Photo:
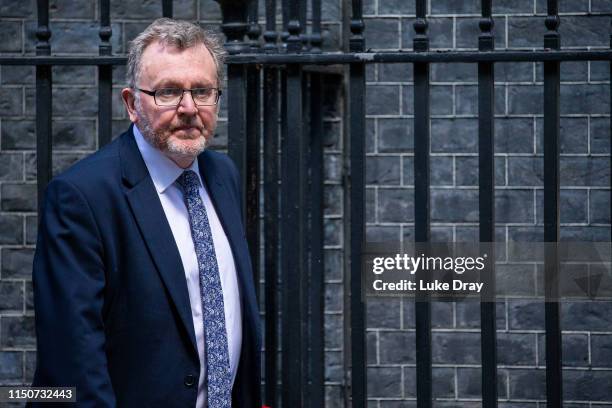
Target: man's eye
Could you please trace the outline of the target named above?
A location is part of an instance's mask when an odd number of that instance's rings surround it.
[[[211,95],[212,91],[211,89],[203,88],[196,88],[198,89],[193,89],[192,92],[196,98],[197,97],[201,98],[204,97],[208,97]]]
[[[165,97],[173,97],[177,96],[180,92],[180,89],[168,88],[166,89],[160,89],[157,91],[158,95],[158,96]]]

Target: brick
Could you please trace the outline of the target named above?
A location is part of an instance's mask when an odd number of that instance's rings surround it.
[[[457,394],[459,398],[482,398],[482,377],[480,368],[457,368]],[[506,383],[507,385],[506,377],[502,371],[499,371],[497,376],[498,386],[498,398],[504,398],[506,395]]]
[[[325,120],[323,126],[324,133],[323,138],[323,143],[325,147],[332,148],[339,148],[338,144],[341,140],[340,138],[342,134],[342,123],[338,121],[329,121]],[[225,131],[227,134],[227,126],[225,126]],[[219,130],[219,125],[217,129]]]
[[[533,119],[527,118],[495,118],[495,152],[500,153],[534,153],[534,123]]]
[[[495,76],[495,82],[534,82],[534,63],[530,62],[508,62],[506,63],[496,63],[494,68]]]
[[[52,168],[53,176],[60,174],[62,172],[78,161],[87,156],[87,154],[77,153],[53,153],[52,158]],[[30,153],[25,156],[25,170],[26,180],[36,180],[37,175],[36,162],[36,154]]]
[[[200,16],[201,20],[210,21],[217,21],[221,19],[221,11],[220,7],[218,3],[212,0],[205,0],[200,2]]]
[[[608,371],[600,371],[568,370],[564,374],[564,398],[571,400],[603,401],[608,402],[612,400],[612,372]]]
[[[527,369],[514,369],[508,370],[510,389],[509,398],[512,399],[545,399],[546,390],[545,385],[545,370]]]
[[[377,193],[374,188],[366,188],[365,195],[365,211],[366,223],[372,223],[376,222],[376,214],[377,210],[376,205],[376,199]]]
[[[91,85],[93,86],[97,84],[96,79],[98,76],[98,71],[95,66],[53,66],[52,71],[53,85]]]
[[[479,109],[478,104],[478,86],[456,86],[455,89],[456,94],[455,101],[455,112],[459,115],[473,115],[478,116]],[[505,110],[505,91],[504,87],[497,86],[495,90],[494,100],[495,98],[494,106],[495,114],[504,114]]]
[[[401,307],[400,298],[382,297],[368,297],[366,304],[366,316],[367,322],[366,327],[370,329],[376,328],[383,329],[400,329],[401,322],[400,315],[400,311]]]
[[[342,316],[336,315],[324,314],[324,326],[325,348],[328,349],[341,349],[343,343]]]
[[[342,230],[342,225],[341,220],[328,220],[324,225],[324,237],[326,245],[340,245],[342,241],[341,242]]]
[[[62,21],[52,21],[50,23],[50,28],[52,35],[50,40],[51,44],[52,53],[97,54],[99,49],[100,40],[99,33],[99,22],[94,21],[88,22]],[[35,21],[27,21],[25,24],[25,52],[31,52],[35,51],[37,25]],[[113,34],[110,39],[112,47],[114,53],[122,53],[122,32],[120,23],[113,23],[111,26]],[[111,12],[115,9],[111,6]]]
[[[434,222],[476,222],[478,219],[478,190],[460,190],[438,189],[431,189],[431,220]]]
[[[452,64],[432,64],[431,69],[431,81],[434,82],[473,82],[477,81],[477,65],[472,63],[454,63]]]
[[[340,186],[332,185],[325,187],[323,197],[324,195],[324,211],[325,215],[341,215],[343,210],[343,192]]]
[[[377,153],[376,129],[377,125],[376,124],[376,119],[366,119],[365,142],[365,153]]]
[[[612,324],[612,302],[582,302],[576,301],[572,302],[568,301],[561,304],[562,327],[566,330],[576,331],[580,330],[591,331],[608,331]]]
[[[609,204],[611,199],[610,194],[610,190],[589,190],[590,198],[589,200],[590,208],[589,212],[590,216],[589,222],[594,223],[598,223],[609,224],[611,219],[610,214],[610,206]]]
[[[92,20],[95,19],[95,3],[82,3],[77,0],[51,0],[49,3],[49,10],[50,18],[54,19],[59,18],[75,18],[88,19]]]
[[[601,157],[561,157],[560,164],[561,184],[565,186],[610,186],[610,162],[609,158]]]
[[[507,87],[508,97],[508,114],[543,114],[543,87],[539,85],[538,86],[526,85],[512,85]]]
[[[10,88],[4,87],[0,89],[0,117],[4,118],[5,117],[17,116],[21,115],[23,111],[22,108],[23,99],[22,96],[22,91],[20,87],[12,87]]]
[[[475,156],[457,156],[455,159],[455,169],[456,185],[461,186],[478,186],[479,182],[478,178],[479,174],[478,163],[479,159]],[[505,185],[505,170],[506,166],[504,157],[495,157],[495,185],[498,186]]]
[[[456,303],[456,328],[479,328],[481,323],[480,318],[480,303],[475,301],[468,300]],[[505,309],[505,305],[503,301],[501,301],[496,304],[496,313],[497,329],[506,329]]]
[[[343,387],[339,385],[325,385],[325,406],[335,406],[340,405],[344,403],[344,394]]]
[[[141,2],[137,3],[125,2],[117,0],[111,0],[111,5],[110,7],[112,20],[119,19],[130,19],[134,16],[137,16],[142,19],[154,19],[162,16],[161,2],[149,1]]]
[[[415,0],[409,0],[407,1],[403,0],[378,0],[378,14],[391,14],[414,15],[415,13]]]
[[[34,310],[34,302],[33,289],[33,285],[31,281],[26,281],[25,284],[25,302],[26,312],[33,312]]]
[[[478,1],[474,0],[461,1],[457,0],[439,0],[431,4],[431,13],[436,14],[475,14],[480,13],[480,4]]]
[[[26,373],[26,383],[32,383],[36,366],[36,352],[32,351],[26,351],[25,353],[26,359],[25,363]]]
[[[413,81],[413,64],[402,63],[388,64],[380,63],[382,64],[376,64],[378,71],[378,80],[382,82],[409,82]],[[374,66],[374,64],[369,64],[366,66]],[[406,28],[402,24],[402,29]]]
[[[432,335],[432,361],[436,364],[479,364],[481,359],[480,340],[480,334],[469,332],[434,332]]]
[[[364,20],[367,29],[364,31],[367,48],[376,49],[391,49],[396,50],[400,48],[399,23],[399,18],[368,18]]]
[[[330,249],[324,249],[324,260],[325,278],[329,280],[337,280],[342,279],[342,272],[343,268],[342,257],[342,253],[340,250]]]
[[[22,248],[18,249],[12,248],[2,248],[2,278],[19,279],[31,279],[33,257],[34,255],[34,250],[29,248]]]
[[[452,227],[436,226],[431,226],[431,242],[453,242],[453,231]]]
[[[408,152],[412,151],[414,145],[413,132],[413,123],[412,119],[390,119],[382,118],[378,120],[378,151],[381,153]]]
[[[7,214],[0,214],[0,244],[19,244],[23,242],[23,217],[19,215]]]
[[[495,190],[495,210],[496,222],[507,223],[533,223],[535,216],[533,190]]]
[[[572,190],[562,189],[560,192],[560,223],[587,223],[588,199],[587,201],[588,191],[584,190]],[[543,225],[544,219],[544,206],[543,199],[544,195],[543,190],[537,190],[536,195],[536,206],[537,222],[539,225]]]
[[[505,13],[503,14],[533,13],[533,0],[498,0],[492,10],[494,14],[498,14]]]
[[[543,17],[531,17],[508,17],[507,22],[507,26],[508,44],[509,48],[543,48],[543,37],[547,30],[545,26]]]
[[[36,141],[35,124],[33,121],[21,120],[3,120],[1,130],[2,143],[1,146],[3,150],[15,150],[34,149],[36,146]]]
[[[400,156],[366,156],[366,184],[385,185],[400,185]]]
[[[53,116],[97,116],[98,111],[97,106],[98,100],[95,88],[53,88]]]
[[[195,0],[179,0],[173,2],[173,10],[174,18],[188,20],[196,20],[197,14],[198,2]]]
[[[508,312],[509,326],[510,330],[540,330],[544,329],[544,303],[542,302],[529,300],[517,300],[508,300]]]
[[[453,186],[453,158],[446,156],[432,156],[430,159],[430,181],[432,186]]]
[[[398,242],[401,240],[401,236],[400,232],[401,230],[399,226],[367,226],[366,231],[366,242]]]
[[[24,167],[23,162],[23,158],[21,154],[9,153],[0,153],[0,181],[19,181],[23,179],[23,171]]]
[[[342,353],[340,352],[329,351],[325,353],[326,362],[325,367],[325,382],[341,382],[343,377]]]
[[[541,227],[527,226],[520,226],[514,227],[508,227],[508,241],[523,242],[543,242],[543,230]],[[512,256],[512,254],[509,255]]]
[[[0,319],[1,331],[0,342],[0,346],[5,347],[25,347],[29,348],[35,346],[35,335],[34,316],[2,316]]]
[[[19,351],[0,351],[0,383],[5,384],[18,384],[22,382],[23,376],[23,352]]]
[[[455,370],[452,368],[435,367],[432,371],[433,381],[433,394],[434,398],[455,398]]]
[[[398,222],[402,223],[411,222],[414,220],[414,193],[412,189],[385,188],[385,189],[378,189],[378,220],[381,222]]]
[[[539,157],[508,157],[508,185],[513,186],[531,186],[535,187],[543,185],[543,158]]]
[[[406,298],[401,299],[402,317],[402,329],[415,329],[415,304],[413,299]]]
[[[23,310],[24,290],[22,282],[4,281],[0,281],[0,312],[22,312]]]
[[[343,43],[341,25],[338,23],[323,23],[321,31],[322,35],[322,52],[332,52],[336,51],[341,48]]]
[[[0,44],[0,52],[13,53],[18,53],[22,51],[22,23],[19,21],[0,21],[0,36],[3,40]]]
[[[445,49],[449,49],[453,47],[453,23],[451,18],[441,18],[431,17],[427,19],[428,25],[427,33],[429,40],[429,45],[431,49],[437,49],[441,48]],[[413,44],[415,33],[414,26],[415,18],[403,18],[401,24],[402,31],[401,44],[402,49],[413,49]]]
[[[591,346],[590,345],[591,353],[591,363],[593,367],[603,367],[608,368],[612,367],[612,335],[608,334],[593,334],[590,336]]]
[[[35,18],[35,8],[34,4],[32,0],[4,0],[0,5],[0,17]]]
[[[325,283],[325,312],[342,312],[343,304],[342,305],[343,297],[343,288],[342,284],[336,283]]]
[[[35,78],[35,68],[32,66],[20,66],[7,65],[0,67],[1,77],[1,84],[18,85],[33,85]]]
[[[401,382],[397,380],[401,377],[401,367],[367,367],[367,393],[368,397],[401,397]]]
[[[584,367],[589,365],[589,351],[588,338],[587,334],[581,334],[563,333],[562,338],[562,358],[564,367],[572,366],[577,367]],[[546,341],[545,334],[538,334],[538,348],[539,358],[538,365],[545,366],[546,364]]]
[[[496,267],[496,283],[498,296],[532,296],[536,295],[536,276],[537,278],[535,265],[531,264],[498,264]]]
[[[4,183],[1,187],[1,198],[2,196],[1,209],[4,211],[36,211],[37,202],[36,199],[36,184],[28,184]]]
[[[559,8],[559,12],[563,13],[574,12],[589,12],[589,0],[567,0],[562,3],[560,1]],[[546,0],[536,0],[536,7],[537,13],[546,14],[548,9]],[[565,24],[565,16],[562,20],[562,25]]]
[[[379,346],[380,364],[398,364],[415,363],[415,350],[414,346],[415,342],[415,333],[413,332],[400,331],[396,332],[390,331],[381,331],[379,334]]]
[[[456,18],[456,48],[478,49],[479,36],[481,32],[479,25],[480,17],[476,18]],[[502,19],[494,19],[494,24],[493,31],[495,42],[495,48],[500,49],[505,48],[505,40],[506,36],[505,31],[505,26]]]
[[[536,359],[536,336],[532,334],[510,333],[499,333],[497,337],[498,363],[504,365],[529,365],[534,363]]]
[[[476,119],[471,119],[462,118],[458,119],[431,119],[431,152],[438,153],[477,153],[477,146],[478,124]]]
[[[605,61],[589,61],[590,71],[590,81],[609,81],[610,77],[609,62]]]
[[[451,86],[443,85],[431,85],[430,92],[431,115],[448,115],[453,114],[453,91]],[[414,115],[414,87],[410,85],[402,87],[402,114],[409,115]]]
[[[561,241],[576,242],[580,241],[589,242],[608,242],[610,238],[610,227],[589,226],[581,227],[570,227],[568,226],[561,229],[560,237]]]
[[[576,118],[560,117],[560,152],[563,154],[570,154],[572,153],[583,154],[588,152],[588,118]],[[542,118],[536,118],[536,153],[543,153],[544,126]]]
[[[366,332],[366,357],[368,365],[374,365],[378,364],[378,342],[377,338],[378,338],[377,332]],[[329,364],[330,363],[326,363],[326,369]]]
[[[367,87],[366,98],[366,115],[395,115],[399,114],[399,92],[400,88],[398,86],[388,85],[371,85]]]
[[[563,62],[560,66],[560,78],[561,82],[572,81],[581,81],[586,82],[588,79],[588,61],[569,61],[567,62]],[[544,82],[544,67],[543,63],[537,63],[535,73],[536,71],[536,81],[540,82]]]
[[[609,85],[603,84],[562,84],[560,91],[560,104],[561,114],[608,114],[610,110],[610,104],[606,101],[609,101],[610,91]]]
[[[609,118],[590,118],[591,123],[590,132],[590,143],[591,153],[610,153],[610,122]]]
[[[92,150],[96,148],[96,141],[95,120],[80,120],[60,121],[58,120],[54,122],[53,132],[54,146],[58,149]]]

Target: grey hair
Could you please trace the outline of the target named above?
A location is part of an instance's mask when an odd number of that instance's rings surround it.
[[[140,68],[142,55],[147,46],[154,42],[158,41],[165,45],[173,46],[181,50],[189,48],[201,44],[205,46],[211,54],[216,66],[218,87],[221,87],[224,72],[223,65],[225,59],[226,53],[221,40],[217,33],[211,30],[204,29],[197,25],[186,21],[167,18],[159,18],[154,21],[130,43],[127,62],[126,79],[129,87],[135,88],[140,75]]]

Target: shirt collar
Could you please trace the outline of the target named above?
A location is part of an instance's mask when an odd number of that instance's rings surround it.
[[[187,170],[193,170],[202,183],[199,171],[198,160],[196,159],[188,168],[184,169],[180,167],[159,150],[151,145],[144,137],[135,124],[133,128],[134,137],[140,151],[158,194],[164,193],[169,186],[171,186],[182,173]]]

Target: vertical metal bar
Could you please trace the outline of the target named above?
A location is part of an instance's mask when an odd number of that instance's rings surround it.
[[[162,0],[162,13],[163,17],[172,18],[173,16],[173,0]]]
[[[430,68],[428,63],[414,63],[414,161],[415,183],[415,242],[429,242],[430,238],[430,153]],[[431,304],[428,294],[422,294],[417,297],[415,305],[416,348],[417,404],[417,408],[432,408],[432,359],[431,336]],[[415,52],[423,52],[429,49],[429,41],[427,35],[426,0],[416,0],[416,20],[414,24],[415,34],[413,46]]]
[[[310,346],[311,366],[310,407],[315,408],[324,407],[324,279],[323,246],[324,239],[323,230],[323,190],[324,186],[323,165],[323,124],[322,95],[322,81],[321,74],[312,73],[310,83],[311,101],[310,116],[311,120],[310,129],[310,150],[311,188],[310,192],[311,202],[311,281],[309,286],[310,290],[311,310],[311,341]]]
[[[302,313],[302,278],[305,270],[303,262],[304,252],[303,231],[304,221],[301,206],[303,202],[302,146],[302,76],[300,64],[289,64],[287,68],[286,81],[286,98],[284,102],[286,109],[287,132],[283,141],[282,172],[282,230],[283,308],[282,365],[283,381],[282,406],[291,407],[303,406],[303,393],[302,384],[303,368],[301,325]],[[287,52],[296,53],[301,51],[299,12],[299,1],[293,1],[290,6],[289,37],[287,41]]]
[[[250,252],[257,294],[259,299],[260,271],[260,220],[259,216],[260,202],[260,124],[261,109],[260,98],[260,68],[255,65],[248,65],[247,70],[247,93],[246,116],[247,120],[246,155],[246,231]],[[260,52],[259,41],[261,30],[258,24],[258,0],[251,0],[249,5],[250,23],[248,32],[250,52],[255,53]]]
[[[112,65],[98,65],[98,147],[102,147],[111,141],[112,125]],[[112,35],[112,29],[110,23],[110,0],[100,0],[100,27],[99,34],[101,41],[99,48],[99,55],[104,56],[108,56],[112,54],[112,46],[109,39]]]
[[[367,403],[366,350],[365,333],[366,311],[362,294],[361,265],[361,258],[365,236],[365,212],[364,208],[365,196],[365,100],[365,63],[351,63],[350,68],[349,94],[350,146],[350,213],[349,217],[350,227],[350,280],[351,366],[351,391],[353,407],[365,408]],[[362,0],[352,0],[352,15],[350,24],[351,34],[349,41],[350,52],[363,52],[365,48],[365,39],[363,33],[365,27],[362,16]]]
[[[246,178],[246,108],[246,74],[244,65],[229,64],[227,68],[228,82],[228,153],[236,165],[240,176],[243,208],[241,217],[246,218],[246,190],[245,186]],[[223,21],[221,27],[226,37],[225,47],[230,55],[238,54],[248,50],[248,45],[243,41],[248,29],[247,21],[249,0],[216,0],[221,6]]]
[[[264,83],[263,103],[264,115],[263,131],[264,135],[264,213],[264,235],[265,245],[264,249],[265,293],[265,405],[272,407],[277,407],[277,349],[278,313],[277,294],[278,286],[279,224],[279,199],[278,180],[279,176],[278,155],[278,122],[279,118],[278,97],[278,68],[267,66],[263,69]],[[276,26],[276,0],[266,0],[266,29],[264,33],[265,44],[264,51],[270,53],[277,51],[276,43],[277,39]]]
[[[494,64],[490,62],[480,62],[478,66],[479,140],[479,208],[480,242],[485,243],[493,243],[495,234],[494,195]],[[483,408],[497,408],[497,360],[496,337],[496,303],[492,300],[495,295],[495,266],[494,261],[487,271],[487,284],[481,293],[481,344],[482,366],[481,376]],[[485,52],[494,50],[493,20],[491,16],[492,10],[491,0],[482,0],[482,18],[480,22],[479,51]],[[496,259],[493,252],[489,259]]]
[[[282,0],[282,13],[283,29],[280,37],[282,42],[281,46],[285,51],[287,46],[287,42],[289,35],[288,27],[290,16],[290,10],[291,4],[294,0]]]
[[[36,128],[37,176],[38,210],[40,213],[44,196],[44,192],[45,188],[52,176],[52,71],[50,65],[36,65]],[[37,0],[38,22],[38,26],[36,34],[37,39],[36,52],[36,56],[50,56],[50,45],[49,40],[51,36],[51,32],[49,28],[48,0]]]
[[[321,0],[312,0],[312,33],[310,37],[310,41],[311,47],[310,52],[315,53],[320,53],[321,51],[322,38],[321,33]]]
[[[612,112],[611,111],[610,126],[610,164],[612,169]],[[611,218],[610,221],[612,225],[612,181],[611,179],[610,192],[610,198],[609,202],[610,208],[610,214]],[[610,73],[609,79],[610,77],[610,94],[612,98],[612,60],[609,67]],[[612,31],[611,29],[610,39],[610,46],[612,49]],[[612,227],[611,230],[611,235],[610,240],[612,243]],[[612,108],[612,99],[610,105]],[[612,29],[612,19],[611,21],[611,27]]]
[[[302,365],[302,382],[303,398],[302,403],[304,407],[309,407],[311,399],[310,392],[312,359],[313,357],[309,350],[311,339],[310,333],[312,315],[310,312],[311,294],[310,287],[311,271],[310,257],[311,243],[311,216],[312,204],[311,200],[306,198],[311,197],[310,162],[310,122],[306,119],[310,117],[310,90],[309,85],[310,77],[310,73],[303,73],[302,78],[302,116],[303,120],[302,131],[302,135],[300,139],[300,147],[302,155],[301,171],[303,175],[303,195],[304,199],[300,206],[304,223],[302,231],[302,241],[304,244],[302,256],[302,262],[304,266],[301,278],[302,300],[302,354],[303,358]],[[303,45],[303,36],[300,36]]]
[[[560,317],[560,308],[558,300],[559,288],[559,264],[556,245],[559,239],[559,197],[560,181],[559,177],[560,133],[560,62],[544,62],[544,218],[544,239],[546,243],[544,283],[545,295],[546,362],[547,408],[562,408],[562,353]],[[548,31],[545,35],[543,47],[556,50],[560,49],[558,2],[554,0],[548,0],[548,16],[545,21]]]

